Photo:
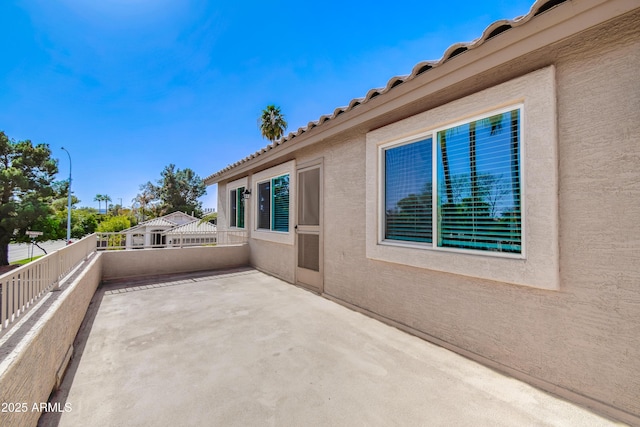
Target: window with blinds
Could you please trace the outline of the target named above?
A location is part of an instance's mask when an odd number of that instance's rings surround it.
[[[273,196],[272,211],[273,209],[272,230],[276,231],[287,232],[289,231],[289,175],[285,175],[272,179]]]
[[[440,149],[438,153],[438,247],[445,247],[514,253],[521,253],[521,208],[520,185],[520,109],[514,109],[437,132],[437,138]]]
[[[289,173],[281,176],[276,177],[264,182],[258,183],[258,229],[285,232],[289,232]]]
[[[507,253],[522,253],[522,224],[521,211],[520,140],[521,108],[513,108],[429,133],[422,140],[387,147],[382,150],[384,186],[384,240],[416,242],[435,248],[449,248]],[[434,167],[436,182],[433,183]]]
[[[385,192],[385,227],[384,238],[390,240],[412,241],[419,242],[432,242],[432,138],[391,148],[384,150]]]
[[[245,213],[244,194],[245,188],[240,186],[237,190],[236,198],[237,200],[236,205],[237,203],[237,218],[236,222],[238,228],[245,228]]]
[[[231,227],[244,228],[245,226],[245,214],[244,201],[243,196],[245,188],[244,187],[240,187],[235,189],[230,190],[230,194],[229,198],[230,204],[230,215],[229,219]]]
[[[238,205],[237,200],[237,189],[234,189],[230,191],[229,201],[230,199],[230,215],[229,213],[230,225],[232,227],[236,227],[237,225],[237,209]]]

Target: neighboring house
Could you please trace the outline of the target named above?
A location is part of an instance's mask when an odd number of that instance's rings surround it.
[[[188,241],[194,243],[196,237],[203,243],[215,242],[215,227],[207,223],[199,224],[200,219],[182,212],[173,212],[173,213],[146,221],[123,231],[122,233],[126,233],[126,248],[174,245],[184,244]]]
[[[200,223],[200,220],[196,220],[182,225],[179,225],[165,232],[167,240],[167,244],[171,246],[198,245],[209,244],[216,243],[216,226],[208,222]]]
[[[206,179],[206,185],[218,184],[218,228],[249,231],[250,261],[257,268],[550,391],[628,422],[640,424],[640,103],[640,4],[635,0],[537,1],[525,17],[493,23],[475,42],[451,46],[440,61],[418,63],[409,76],[391,78],[385,88],[376,89]]]

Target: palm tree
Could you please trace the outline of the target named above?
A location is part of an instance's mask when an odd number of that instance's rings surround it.
[[[285,120],[284,116],[281,112],[280,108],[272,104],[266,107],[262,112],[261,116],[258,121],[259,126],[262,136],[272,142],[282,137],[287,127],[287,123]]]
[[[103,195],[103,200],[105,203],[105,212],[108,213],[108,202],[111,202],[112,200],[107,194]]]
[[[95,202],[96,200],[99,204],[98,214],[99,212],[100,214],[101,205],[101,201],[102,201],[104,196],[100,194],[97,194],[94,199]]]
[[[202,217],[198,223],[198,225],[200,225],[207,222],[212,222],[216,225],[218,213],[216,212],[212,212]]]
[[[133,201],[139,204],[140,208],[141,218],[142,223],[145,219],[145,214],[148,210],[151,203],[154,199],[153,195],[145,186],[141,186],[142,193],[137,194]]]
[[[445,184],[446,204],[454,204],[453,195],[453,191],[447,149],[446,135],[449,130],[444,130],[439,133],[439,141],[441,153],[441,157],[443,165],[444,179]]]

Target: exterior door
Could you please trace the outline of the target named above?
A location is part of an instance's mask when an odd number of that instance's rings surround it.
[[[297,214],[296,237],[296,283],[320,293],[323,291],[323,246],[322,223],[322,164],[297,169],[297,176]]]

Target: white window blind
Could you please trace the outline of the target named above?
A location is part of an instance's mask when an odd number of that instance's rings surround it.
[[[437,132],[438,149],[438,247],[444,247],[516,253],[521,253],[520,146],[520,109],[514,110],[473,121]]]
[[[286,232],[289,232],[289,174],[285,174],[271,179],[264,182],[258,183],[258,229]]]
[[[419,141],[399,144],[382,149],[384,185],[383,203],[384,209],[383,240],[423,243],[435,248],[449,248],[512,253],[522,253],[520,158],[520,107],[429,133]],[[436,179],[433,184],[434,166]]]
[[[432,140],[429,138],[424,140],[387,149],[384,152],[385,188],[385,229],[384,238],[390,240],[412,241],[419,242],[432,242]]]

